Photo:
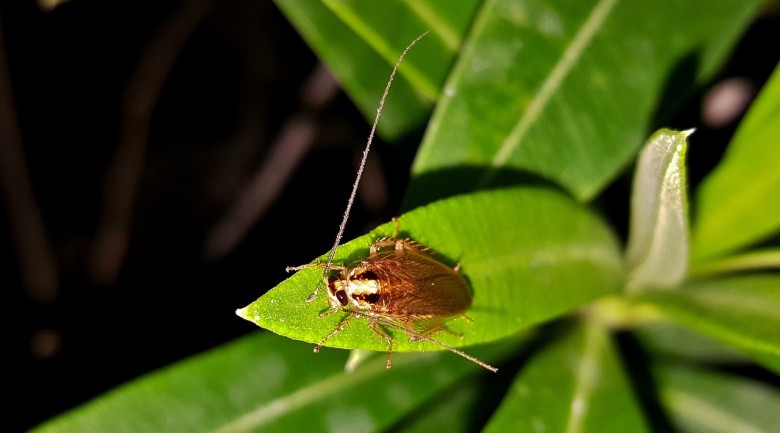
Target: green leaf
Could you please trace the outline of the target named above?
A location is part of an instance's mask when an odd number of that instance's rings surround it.
[[[687,137],[693,130],[679,132],[666,129],[662,129],[654,134],[643,147],[639,157],[633,183],[631,202],[631,222],[628,245],[626,254],[629,270],[629,287],[635,288],[658,287],[673,287],[679,285],[687,274],[689,258],[688,209],[685,158],[687,150]]]
[[[671,291],[646,293],[634,299],[654,314],[660,315],[736,348],[760,363],[776,372],[780,372],[780,290],[780,276],[772,274],[759,274],[709,280],[689,284],[677,291]]]
[[[393,369],[387,371],[383,357],[375,357],[351,374],[344,373],[345,353],[334,351],[314,355],[310,346],[267,333],[258,333],[181,362],[124,385],[33,430],[37,433],[98,432],[206,432],[217,433],[306,431],[311,433],[332,431],[355,432],[380,431],[395,423],[415,408],[439,392],[461,381],[474,371],[470,364],[444,353],[398,354]],[[511,340],[504,343],[474,349],[474,353],[494,363],[518,348],[518,341]]]
[[[373,119],[393,66],[406,46],[427,29],[422,25],[406,28],[403,34],[404,40],[397,39],[392,47],[386,48],[382,52],[394,51],[394,56],[384,57],[343,22],[319,0],[275,0],[277,5],[326,64],[367,119]],[[401,65],[384,108],[381,121],[378,125],[379,133],[388,139],[392,139],[418,126],[428,117],[433,101],[432,95],[425,96],[423,89],[415,86],[406,78],[407,70],[415,71],[410,74],[417,81],[429,82],[433,79],[428,75],[424,80],[419,77],[426,74],[425,69],[418,65],[424,54],[441,49],[440,44],[436,44],[436,38],[430,35],[418,43]]]
[[[488,432],[535,431],[564,432],[636,432],[647,431],[640,409],[632,394],[630,386],[622,370],[621,363],[606,331],[596,324],[588,324],[577,328],[565,338],[555,342],[533,358],[525,365],[512,385],[510,390],[484,431]]]
[[[611,0],[573,0],[554,2],[541,1],[487,0],[483,4],[442,93],[413,168],[413,177],[407,201],[407,209],[430,199],[518,179],[528,172],[562,185],[579,199],[591,199],[631,161],[652,126],[670,116],[692,86],[712,76],[744,26],[756,12],[761,1],[687,1],[667,0],[641,4]],[[464,173],[464,167],[474,168]]]
[[[673,323],[663,322],[649,322],[632,329],[632,333],[641,343],[645,350],[655,358],[681,360],[703,363],[738,364],[747,364],[750,360],[732,348],[702,334]]]
[[[428,100],[435,100],[452,64],[474,12],[479,4],[479,0],[464,0],[456,3],[430,0],[378,2],[362,0],[325,0],[324,2],[339,19],[362,39],[390,65],[394,65],[402,49],[425,30],[430,30],[430,34],[425,38],[425,43],[414,47],[416,54],[413,61],[407,63],[403,73],[415,87],[423,93]]]
[[[674,365],[663,364],[654,370],[662,404],[671,418],[674,425],[684,432],[698,433],[769,432],[776,431],[780,425],[780,393],[776,388],[747,379]]]
[[[693,263],[689,276],[691,278],[697,278],[710,277],[718,274],[780,268],[780,248],[762,248],[735,255]]]
[[[391,431],[399,433],[426,433],[437,431],[452,433],[463,432],[465,433],[475,431],[474,409],[478,406],[482,397],[480,383],[474,378],[468,381],[461,382],[451,388],[444,391],[432,399],[429,404],[418,407],[414,414],[409,418],[404,420],[401,425]]]
[[[777,68],[750,109],[731,142],[722,162],[700,185],[697,196],[697,209],[693,235],[693,258],[699,261],[725,254],[767,238],[780,229],[780,171],[777,166],[780,159],[780,147],[777,142],[780,134],[780,69]]]
[[[448,322],[448,326],[463,338],[442,331],[435,338],[453,346],[463,346],[500,339],[527,327],[558,316],[619,288],[622,282],[622,269],[617,245],[611,232],[587,210],[559,192],[542,188],[524,187],[483,192],[446,199],[412,211],[399,218],[401,234],[412,238],[437,252],[437,257],[451,266],[458,262],[462,264],[461,272],[473,289],[473,306],[467,313],[469,319],[458,317]],[[308,268],[297,273],[239,312],[242,317],[281,335],[318,344],[348,313],[333,314],[328,317],[318,317],[329,308],[323,292],[315,302],[305,302],[321,278],[322,269]],[[368,328],[366,319],[355,319],[340,333],[327,341],[328,346],[354,349],[387,350],[387,344]],[[335,263],[351,263],[368,255],[368,248],[373,239],[393,235],[394,225],[389,223],[340,247],[335,259]],[[409,342],[403,333],[395,332],[393,351],[440,350],[438,346],[423,341]]]

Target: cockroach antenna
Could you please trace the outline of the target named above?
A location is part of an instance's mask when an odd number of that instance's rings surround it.
[[[421,341],[436,345],[468,360],[492,372],[498,369],[452,346],[433,338],[434,334],[443,331],[463,336],[448,329],[447,322],[459,316],[469,319],[465,314],[473,306],[473,297],[468,283],[460,273],[460,263],[452,267],[436,259],[427,247],[409,237],[401,238],[399,221],[395,218],[395,235],[374,240],[371,244],[367,256],[351,263],[334,265],[333,260],[340,243],[360,182],[382,110],[399,66],[412,47],[429,32],[424,32],[405,48],[394,66],[378,106],[377,111],[338,232],[326,264],[320,261],[287,268],[288,272],[312,267],[323,268],[321,280],[306,301],[311,302],[317,297],[320,284],[325,286],[329,309],[318,315],[324,317],[336,312],[348,314],[313,347],[316,354],[329,341],[340,334],[353,319],[365,319],[370,329],[387,343],[386,367],[390,368],[396,331],[406,332],[410,342]]]
[[[378,106],[376,115],[373,122],[356,176],[338,232],[333,246],[330,251],[327,263],[323,270],[323,278],[328,275],[330,269],[336,252],[344,232],[364,169],[366,162],[376,130],[378,122],[395,76],[400,65],[403,60],[412,47],[430,32],[430,29],[420,35],[405,48],[399,57],[393,68]],[[320,284],[317,284],[313,293],[307,298],[307,302],[311,302],[317,297]]]

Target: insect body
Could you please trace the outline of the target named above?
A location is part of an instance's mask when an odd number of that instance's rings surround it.
[[[459,273],[460,265],[451,268],[434,258],[428,249],[411,239],[394,237],[378,239],[370,245],[369,256],[348,266],[332,265],[323,279],[331,309],[323,315],[341,311],[349,314],[342,322],[315,347],[315,353],[332,337],[342,331],[353,318],[368,318],[370,328],[388,343],[387,368],[391,367],[393,337],[389,330],[400,330],[405,332],[411,341],[422,340],[433,343],[493,371],[497,369],[461,351],[432,338],[435,333],[442,331],[451,332],[446,325],[447,321],[457,316],[464,316],[472,304],[471,292],[467,283]],[[325,263],[315,263],[288,269],[296,270],[308,267],[325,267]]]
[[[452,270],[434,258],[423,248],[411,239],[382,238],[371,245],[369,257],[348,267],[331,266],[338,274],[327,276],[328,297],[332,308],[342,308],[357,312],[362,312],[367,316],[378,316],[395,319],[410,326],[415,321],[453,316],[465,313],[471,306],[470,288],[458,272],[459,266]]]

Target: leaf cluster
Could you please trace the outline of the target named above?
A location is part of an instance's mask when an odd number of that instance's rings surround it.
[[[389,70],[406,44],[427,29],[432,31],[404,60],[379,126],[389,140],[429,122],[413,166],[400,224],[402,233],[435,250],[444,264],[460,263],[475,297],[468,319],[454,318],[448,325],[458,336],[440,333],[436,338],[502,368],[496,377],[430,343],[395,338],[393,369],[385,370],[384,356],[368,356],[350,373],[344,372],[345,351],[325,349],[315,358],[308,343],[318,343],[344,319],[337,314],[321,318],[326,302],[304,302],[321,278],[319,267],[300,270],[238,313],[243,317],[288,339],[269,333],[253,335],[135,381],[40,427],[37,431],[361,431],[580,431],[778,431],[780,399],[780,275],[780,249],[770,241],[780,228],[780,147],[780,72],[775,71],[740,124],[721,163],[689,193],[686,165],[688,145],[701,146],[693,132],[659,128],[695,89],[713,77],[762,4],[757,1],[660,1],[656,2],[467,0],[455,4],[442,0],[384,2],[324,0],[276,0],[280,8],[339,79],[358,107],[371,119]],[[625,246],[598,206],[605,188],[633,167],[629,229]],[[328,341],[330,347],[384,352],[387,344],[358,319]],[[372,240],[394,234],[390,222],[339,247],[334,262],[346,264],[365,255]],[[769,382],[733,372],[747,365]]]

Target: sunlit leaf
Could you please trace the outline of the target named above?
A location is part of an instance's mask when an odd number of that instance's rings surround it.
[[[446,199],[415,210],[400,217],[400,231],[437,252],[437,257],[449,264],[462,263],[461,271],[473,290],[473,306],[467,313],[469,319],[458,317],[448,322],[448,326],[463,338],[443,332],[436,335],[437,339],[455,347],[491,341],[513,334],[522,329],[555,317],[619,288],[623,277],[618,248],[611,233],[602,222],[584,208],[562,194],[549,189],[525,187],[483,192]],[[308,268],[297,273],[239,312],[241,316],[263,327],[285,336],[313,343],[319,342],[334,329],[347,313],[339,313],[323,318],[318,315],[329,308],[323,292],[315,302],[305,302],[321,278],[321,268]],[[334,347],[386,350],[387,344],[368,328],[366,319],[355,319],[340,333],[332,337],[326,345]],[[394,226],[389,222],[369,234],[343,245],[336,256],[336,263],[350,263],[368,254],[368,247],[373,239],[393,235]],[[393,351],[408,351],[441,349],[427,342],[410,342],[398,331],[393,346]]]

